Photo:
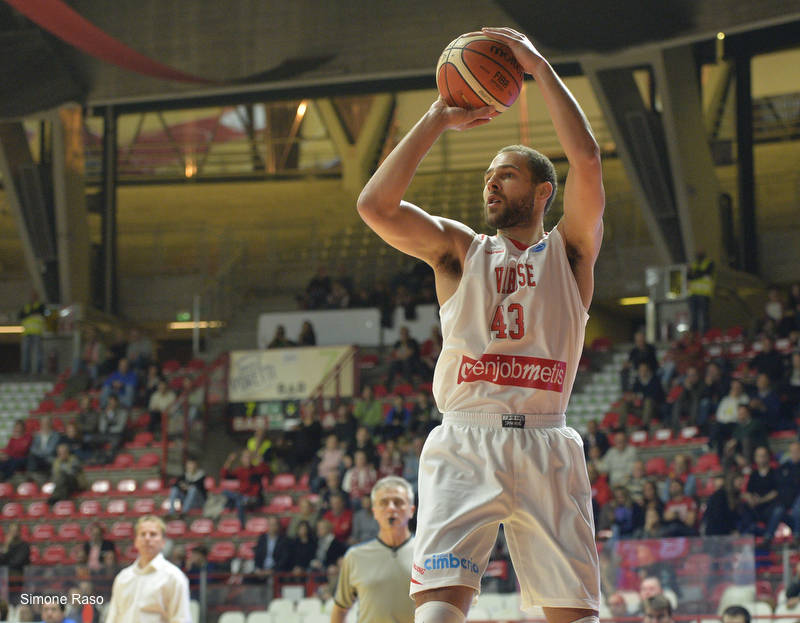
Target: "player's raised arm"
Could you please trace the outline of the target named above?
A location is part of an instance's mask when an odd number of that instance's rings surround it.
[[[602,219],[605,203],[599,147],[593,135],[590,125],[578,103],[547,61],[536,49],[525,35],[509,28],[483,28],[482,33],[508,45],[525,71],[533,76],[540,90],[562,147],[570,165],[564,192],[564,216],[559,226],[568,247],[582,297],[587,307],[591,297],[593,285],[591,270],[599,252],[603,230]]]
[[[487,123],[492,117],[495,111],[490,107],[472,110],[449,107],[440,97],[382,163],[361,192],[357,205],[359,213],[368,226],[390,245],[403,252],[427,262],[434,267],[442,256],[455,250],[459,238],[467,235],[468,229],[452,221],[429,215],[420,208],[402,200],[422,159],[441,134],[448,129],[465,129]]]

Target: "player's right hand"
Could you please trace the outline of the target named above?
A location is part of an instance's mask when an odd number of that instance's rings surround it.
[[[458,107],[454,107],[448,106],[444,99],[440,96],[432,105],[429,111],[432,114],[442,118],[447,128],[460,131],[488,123],[499,113],[491,106],[471,110]]]

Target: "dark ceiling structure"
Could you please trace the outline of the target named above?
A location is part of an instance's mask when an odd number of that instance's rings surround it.
[[[649,0],[528,0],[375,0],[369,3],[362,0],[177,0],[0,0],[0,118],[18,118],[74,100],[94,110],[112,105],[119,110],[187,107],[250,99],[266,100],[337,93],[371,92],[433,86],[433,68],[441,48],[458,34],[487,24],[513,26],[528,33],[551,61],[567,69],[587,54],[611,54],[641,46],[689,43],[711,46],[717,31],[746,42],[756,51],[800,46],[800,0]],[[200,78],[192,82],[156,77],[124,67],[108,53],[91,55],[77,49],[97,43],[97,33],[129,50],[128,57],[137,55],[176,72]],[[73,28],[71,44],[39,23],[56,22],[56,29],[66,22],[52,17],[55,9],[73,13],[88,26]],[[27,16],[10,6],[18,5]]]

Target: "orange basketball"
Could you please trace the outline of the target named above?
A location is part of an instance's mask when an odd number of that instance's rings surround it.
[[[488,105],[493,106],[497,112],[503,112],[511,106],[519,95],[524,77],[524,72],[508,46],[482,35],[460,36],[444,49],[437,64],[436,79],[439,92],[448,105],[471,109],[478,108]]]

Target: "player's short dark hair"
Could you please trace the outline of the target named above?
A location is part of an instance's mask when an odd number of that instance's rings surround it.
[[[548,212],[556,195],[558,183],[556,171],[554,166],[550,159],[540,152],[527,146],[519,144],[505,146],[498,151],[498,154],[508,152],[516,152],[526,157],[527,163],[532,176],[536,183],[550,182],[552,186],[552,192],[545,205],[544,214]]]
[[[733,605],[727,607],[722,614],[723,618],[725,615],[732,616],[743,616],[745,623],[751,623],[751,614],[747,609],[742,606],[738,605]]]

